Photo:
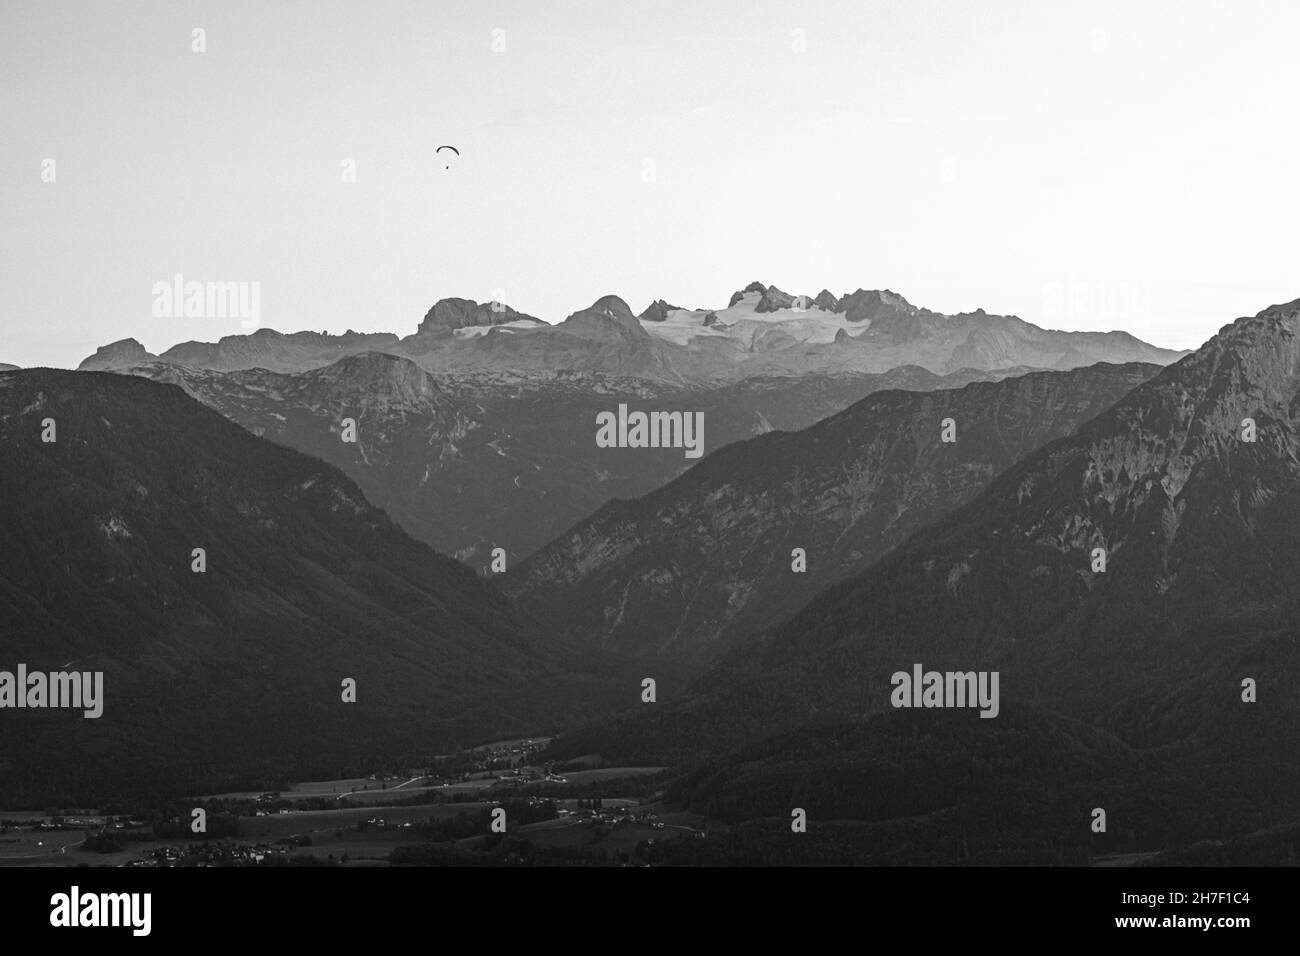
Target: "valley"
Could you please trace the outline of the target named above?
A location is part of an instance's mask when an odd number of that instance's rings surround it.
[[[135,355],[113,372],[9,371],[0,376],[3,501],[40,501],[5,513],[1,574],[6,653],[36,669],[75,665],[104,675],[105,714],[84,732],[55,712],[0,724],[4,816],[0,864],[253,865],[1141,864],[1200,859],[1293,860],[1296,776],[1283,759],[1297,739],[1287,581],[1296,486],[1293,351],[1300,303],[1246,317],[1173,366],[1109,362],[1049,371],[1006,367],[938,374],[920,367],[683,385],[650,375],[438,373],[405,356],[362,349],[307,368],[204,368]],[[619,406],[705,416],[711,446],[693,467],[678,448],[600,448],[597,416]],[[694,323],[663,302],[640,322],[609,296],[562,323],[576,340],[644,350],[647,323]],[[906,343],[931,321],[898,298],[859,296],[876,332]],[[900,708],[889,677],[922,672],[921,661],[958,690],[947,703],[916,686]],[[790,308],[769,289],[743,291],[731,306],[765,316]],[[506,332],[451,336],[478,343],[537,329],[516,314]],[[184,354],[232,365],[232,343]],[[507,550],[504,576],[484,566],[492,548]],[[701,317],[728,334],[751,318]],[[1098,809],[1112,828],[1088,829]]]

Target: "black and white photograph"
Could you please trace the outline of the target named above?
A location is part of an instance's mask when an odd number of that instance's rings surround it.
[[[953,905],[1004,942],[1076,938],[1248,946],[1300,851],[1300,11],[1290,0],[369,0],[3,1],[0,25],[0,926],[78,942],[192,942],[212,918],[247,944],[310,896],[390,946],[430,915],[485,901],[483,946],[511,945],[510,900],[538,902],[534,923],[581,946],[589,907],[644,930],[704,911],[762,910],[803,886],[809,906],[938,924]],[[274,940],[343,940],[315,917]]]

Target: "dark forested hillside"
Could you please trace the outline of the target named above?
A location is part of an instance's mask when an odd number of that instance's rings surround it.
[[[97,801],[148,784],[160,790],[336,768],[364,756],[416,757],[490,734],[539,731],[606,705],[611,695],[594,659],[539,640],[517,620],[506,601],[468,569],[406,536],[334,467],[254,436],[169,385],[117,374],[28,370],[0,376],[0,669],[104,671],[105,701],[101,718],[54,710],[0,709],[0,801],[72,798],[92,790]],[[356,703],[342,702],[343,679],[356,680]],[[207,570],[196,573],[194,549],[202,548]]]
[[[915,531],[982,491],[997,474],[1032,449],[1071,432],[1160,370],[1156,365],[1098,365],[1066,372],[1043,372],[940,391],[880,391],[801,431],[773,433],[722,448],[670,484],[634,501],[613,501],[536,553],[506,578],[505,590],[552,628],[590,643],[646,655],[660,652],[677,659],[712,655],[725,643],[780,622],[829,585],[864,570]],[[943,441],[947,420],[955,441]]]

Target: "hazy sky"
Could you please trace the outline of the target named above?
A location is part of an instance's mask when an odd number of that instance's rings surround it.
[[[0,6],[0,363],[73,366],[99,345],[131,335],[151,350],[241,332],[239,319],[153,318],[153,284],[181,272],[187,280],[260,282],[261,325],[281,329],[412,331],[438,297],[493,298],[553,322],[613,291],[639,312],[655,297],[683,306],[724,306],[731,291],[757,279],[797,294],[887,287],[930,309],[1011,313],[1052,328],[1122,328],[1156,344],[1193,348],[1231,319],[1300,296],[1300,126],[1299,3],[1285,2],[774,2],[248,2],[13,3]],[[194,28],[206,30],[206,53],[191,51]],[[356,183],[342,182],[342,161],[356,160]],[[55,160],[55,182],[42,182],[43,160]],[[441,143],[462,151],[446,170]]]

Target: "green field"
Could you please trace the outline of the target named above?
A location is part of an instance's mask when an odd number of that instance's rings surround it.
[[[654,774],[660,772],[665,768],[657,766],[649,767],[614,767],[567,772],[562,775],[569,784],[579,785],[602,780],[609,780],[627,778]]]

